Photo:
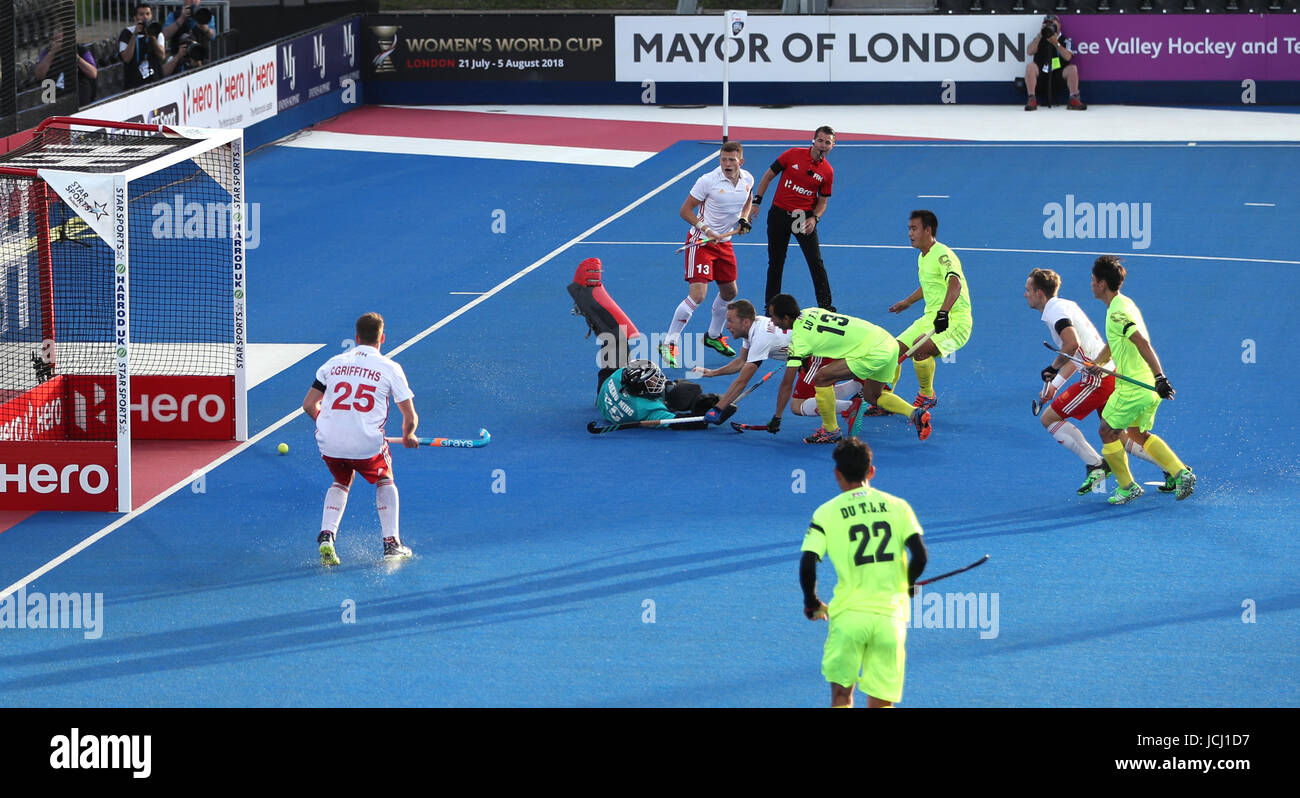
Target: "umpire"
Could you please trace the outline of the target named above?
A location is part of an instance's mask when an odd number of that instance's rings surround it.
[[[778,157],[763,176],[755,190],[751,219],[755,217],[769,183],[777,176],[781,176],[767,216],[768,266],[765,302],[770,302],[773,297],[782,292],[782,277],[790,236],[794,235],[808,264],[818,307],[834,312],[830,286],[820,251],[817,227],[832,192],[833,170],[826,156],[834,146],[835,132],[830,126],[821,126],[815,131],[812,146],[791,148]]]

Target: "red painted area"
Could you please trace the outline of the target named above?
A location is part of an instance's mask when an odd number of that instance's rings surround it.
[[[0,511],[0,534],[37,513],[39,511]]]
[[[366,106],[317,125],[316,130],[354,134],[461,140],[659,152],[681,140],[711,140],[719,138],[720,126],[634,121],[577,119],[545,116]],[[730,127],[729,138],[741,141],[780,140],[811,140],[812,129],[797,130],[770,128]],[[912,137],[849,133],[837,134],[837,142],[877,140],[924,140]]]
[[[202,469],[239,445],[237,441],[177,441],[145,440],[132,442],[132,508],[136,509],[163,492],[177,482],[191,477],[196,470]]]

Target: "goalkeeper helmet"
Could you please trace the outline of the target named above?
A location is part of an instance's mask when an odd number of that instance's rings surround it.
[[[624,368],[621,381],[623,389],[632,395],[653,397],[663,395],[666,385],[666,377],[658,366],[647,360],[634,360]]]

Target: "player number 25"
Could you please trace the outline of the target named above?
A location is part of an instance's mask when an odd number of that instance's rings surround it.
[[[870,528],[865,524],[856,524],[850,527],[849,531],[850,541],[857,541],[861,538],[854,559],[856,565],[865,565],[877,562],[886,562],[894,560],[894,555],[886,551],[891,535],[890,525],[884,521],[877,521],[872,524]],[[881,538],[874,555],[867,554],[866,549],[873,536]]]
[[[374,392],[377,386],[370,384],[362,384],[355,387],[355,395],[353,395],[354,386],[346,382],[341,382],[336,385],[336,390],[339,394],[331,405],[331,409],[344,411],[353,410],[364,413],[373,409],[375,405]],[[350,405],[348,399],[352,395],[352,401]]]

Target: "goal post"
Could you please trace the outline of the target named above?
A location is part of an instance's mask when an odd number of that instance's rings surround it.
[[[0,510],[131,510],[132,440],[247,440],[245,202],[242,132],[55,117],[39,125],[32,141],[0,157],[0,422]]]

